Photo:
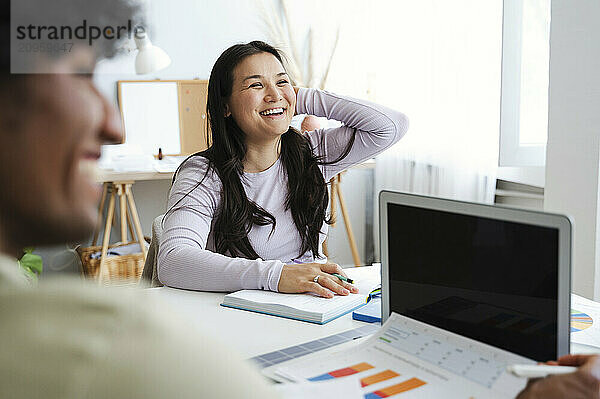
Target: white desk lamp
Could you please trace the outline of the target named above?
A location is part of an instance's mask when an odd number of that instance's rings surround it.
[[[158,47],[153,45],[147,35],[143,27],[136,28],[135,38],[134,38],[138,52],[135,62],[135,68],[136,74],[146,74],[156,72],[167,67],[171,64],[171,60],[165,51]]]

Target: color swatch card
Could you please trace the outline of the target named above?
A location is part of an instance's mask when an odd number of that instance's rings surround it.
[[[571,342],[574,343],[598,347],[600,347],[600,304],[572,293],[571,298]]]
[[[283,380],[307,383],[342,379],[353,385],[358,382],[360,393],[364,399],[393,398],[513,398],[524,387],[526,380],[515,377],[505,372],[508,364],[534,364],[532,360],[445,331],[393,313],[383,327],[366,341],[352,348],[323,355],[315,354],[311,356],[281,363],[274,373]]]

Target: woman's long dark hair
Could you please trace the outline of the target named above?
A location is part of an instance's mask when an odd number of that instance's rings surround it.
[[[260,206],[247,198],[241,179],[244,170],[243,163],[246,153],[245,134],[231,116],[225,117],[225,106],[232,92],[234,68],[246,57],[260,53],[270,53],[283,64],[281,55],[275,48],[261,41],[253,41],[246,44],[235,45],[224,51],[214,64],[210,77],[208,88],[207,110],[209,126],[207,130],[211,144],[207,150],[191,155],[205,157],[208,161],[208,167],[203,179],[172,207],[167,214],[193,190],[201,184],[208,173],[213,169],[222,182],[221,200],[212,224],[215,248],[218,253],[251,259],[255,259],[259,257],[248,239],[248,235],[253,225],[265,226],[271,224],[273,232],[276,222],[275,217]],[[349,152],[354,142],[355,134],[338,159],[326,162],[315,155],[308,139],[295,129],[291,128],[281,136],[280,149],[280,161],[285,169],[288,177],[288,191],[285,201],[285,208],[291,211],[292,217],[301,239],[301,247],[298,257],[310,250],[316,259],[319,255],[319,233],[323,223],[332,223],[326,214],[329,199],[327,185],[318,166],[340,162]]]

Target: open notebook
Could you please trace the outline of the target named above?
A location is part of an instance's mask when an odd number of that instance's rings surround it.
[[[222,306],[251,311],[315,323],[324,324],[366,304],[369,293],[381,284],[380,264],[370,266],[343,269],[345,273],[354,281],[354,285],[359,289],[359,293],[346,296],[337,295],[330,299],[319,297],[313,294],[289,294],[258,290],[243,290],[232,293],[225,296]]]

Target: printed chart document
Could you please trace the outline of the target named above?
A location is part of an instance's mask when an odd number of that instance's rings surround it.
[[[572,293],[571,300],[571,342],[574,343],[598,347],[600,347],[600,304]]]
[[[281,396],[287,399],[330,399],[334,398],[355,399],[363,399],[360,393],[359,385],[358,381],[353,381],[349,385],[346,381],[336,380],[330,380],[317,383],[300,383],[274,384],[274,389],[281,394]]]
[[[259,290],[242,290],[226,295],[223,301],[222,306],[235,308],[316,323],[323,324],[365,305],[369,292],[381,284],[380,265],[344,269],[345,273],[354,281],[354,285],[359,289],[359,293],[346,296],[337,295],[332,298],[319,297],[313,294],[288,294]]]
[[[319,353],[280,364],[273,373],[283,381],[304,383],[340,379],[352,384],[358,381],[360,395],[366,399],[374,399],[391,397],[406,398],[513,398],[525,386],[526,380],[515,377],[505,371],[508,364],[536,364],[531,360],[511,353],[428,325],[394,313],[380,330],[364,342],[352,348],[326,354]]]

